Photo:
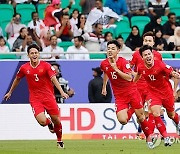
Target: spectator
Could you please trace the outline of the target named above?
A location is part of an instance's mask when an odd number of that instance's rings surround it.
[[[78,9],[74,9],[71,15],[70,19],[70,23],[73,28],[78,22],[79,9],[78,11]]]
[[[3,36],[3,31],[1,27],[0,28],[0,36],[4,37]]]
[[[177,102],[180,102],[180,89],[178,89],[176,93],[177,97],[176,95],[175,101]]]
[[[118,55],[121,57],[122,57],[129,60],[130,59],[132,58],[132,54],[132,50],[128,47],[125,45],[123,37],[120,35],[117,37],[116,36],[116,40],[119,42],[120,46],[120,50]],[[127,52],[131,52],[131,53],[125,53]]]
[[[51,35],[51,31],[47,28],[45,28],[41,30],[40,37],[41,44],[42,48],[44,48],[50,45],[51,43],[50,39]]]
[[[95,7],[95,1],[97,0],[80,0],[80,5],[82,8],[82,14],[88,15],[91,10],[91,9]]]
[[[78,21],[76,25],[74,25],[73,30],[74,37],[75,36],[80,36],[84,34],[85,33],[92,32],[92,27],[90,26],[89,28],[86,24],[86,18],[84,14],[79,14],[78,19]]]
[[[162,28],[161,22],[162,20],[160,16],[153,16],[155,17],[151,18],[151,21],[146,25],[145,25],[143,33],[144,35],[145,33],[150,31],[155,32],[155,29],[160,29],[162,32],[163,26]]]
[[[88,50],[84,47],[82,46],[83,42],[84,41],[82,36],[78,36],[74,37],[74,46],[72,46],[68,47],[67,51],[66,58],[72,60],[89,60],[89,55]],[[72,54],[67,54],[70,53]]]
[[[0,4],[7,4],[9,1],[10,0],[0,0]]]
[[[142,16],[147,15],[147,8],[145,2],[145,0],[126,0],[128,11],[128,13],[129,17],[136,16]]]
[[[113,39],[113,34],[110,32],[106,32],[104,35],[104,41],[101,45],[101,49],[99,50],[103,51],[106,51],[107,49],[107,43]]]
[[[45,13],[44,24],[49,27],[55,27],[59,22],[60,24],[60,20],[63,13],[68,13],[69,9],[70,9],[72,4],[72,0],[70,0],[69,6],[67,8],[63,9],[61,7],[61,0],[52,0],[52,3],[46,7],[48,8],[45,9]]]
[[[132,30],[127,39],[125,43],[127,47],[131,48],[132,51],[135,51],[139,49],[142,45],[142,38],[140,36],[139,28],[137,26],[133,26],[132,29]]]
[[[6,46],[6,42],[4,38],[1,36],[0,37],[0,53],[5,53],[10,52],[8,46]]]
[[[56,77],[60,84],[64,92],[68,94],[70,96],[68,97],[73,97],[75,93],[73,89],[69,87],[68,82],[67,80],[62,77],[61,69],[59,64],[57,63],[51,63],[51,64],[55,69],[56,73]],[[60,94],[57,88],[54,86],[54,91],[57,103],[65,103],[64,99]]]
[[[106,0],[105,5],[103,6],[108,7],[111,9],[116,13],[119,15],[127,15],[128,12],[127,9],[126,1],[124,0]]]
[[[167,51],[168,49],[167,41],[161,36],[163,35],[161,29],[156,28],[154,32],[155,40],[154,48],[158,51]]]
[[[45,26],[42,20],[40,20],[37,12],[32,12],[31,16],[32,18],[32,22],[31,20],[28,24],[28,28],[33,29],[35,30],[38,37],[40,37],[41,29],[43,29]]]
[[[174,35],[174,31],[177,26],[180,26],[180,24],[176,22],[176,17],[175,13],[169,13],[168,16],[168,20],[163,26],[163,38],[165,38],[167,40],[170,36]]]
[[[71,41],[71,40],[73,36],[72,27],[70,23],[69,16],[68,14],[63,14],[62,16],[61,23],[57,24],[56,27],[56,32],[55,32],[57,37],[61,39],[63,41]]]
[[[97,23],[96,25],[95,23],[95,27],[93,32],[83,34],[82,37],[84,38],[85,42],[85,46],[88,50],[88,51],[92,52],[95,51],[97,51],[95,52],[100,51],[101,44],[104,42],[104,38],[102,34],[102,30],[103,28],[101,24]]]
[[[168,41],[168,45],[170,43],[173,43],[174,47],[174,50],[179,51],[180,51],[180,27],[178,27],[180,26],[176,27],[174,31],[174,35],[169,37]]]
[[[8,23],[5,29],[5,30],[8,35],[8,42],[10,46],[10,49],[12,49],[13,44],[15,40],[16,40],[19,35],[19,32],[21,28],[26,27],[26,25],[22,24],[21,23],[21,15],[17,13],[15,14],[14,14],[12,19],[10,23]]]
[[[112,98],[112,95],[110,85],[108,82],[106,87],[107,91],[107,95],[105,96],[101,94],[102,90],[103,82],[103,78],[101,76],[103,73],[100,68],[101,67],[95,67],[97,68],[92,68],[93,72],[93,75],[94,79],[90,80],[88,86],[88,94],[89,102],[92,103],[110,103]]]
[[[28,34],[27,28],[25,27],[24,27],[20,29],[19,34],[19,35],[15,41],[13,45],[12,50],[14,52],[21,52],[22,50],[22,46],[23,42]]]
[[[42,58],[49,59],[65,59],[64,53],[64,49],[58,46],[57,45],[57,37],[54,35],[53,35],[50,37],[50,41],[51,43],[48,47],[44,48],[42,52],[44,53],[51,52],[53,53],[51,54],[42,54]],[[60,54],[61,53],[63,54]]]
[[[99,23],[103,25],[108,25],[111,17],[117,19],[115,20],[119,20],[119,15],[107,7],[103,7],[102,0],[96,0],[95,6],[96,7],[92,9],[89,14],[87,19],[86,24],[90,25],[94,25],[95,23]]]
[[[149,12],[152,17],[154,16],[158,16],[156,15],[161,16],[167,16],[169,13],[169,5],[168,0],[150,0],[148,4],[148,6]]]

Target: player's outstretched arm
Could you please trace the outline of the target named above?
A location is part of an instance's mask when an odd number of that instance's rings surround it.
[[[134,78],[133,81],[133,82],[137,82],[141,76],[141,74],[136,73]]]
[[[51,79],[51,80],[56,87],[59,91],[62,97],[66,99],[69,97],[68,94],[65,93],[61,87],[56,77],[57,76],[53,76]]]
[[[4,97],[5,100],[8,101],[6,100],[10,99],[11,95],[14,90],[18,85],[20,82],[21,78],[18,78],[16,77],[13,82],[9,91]]]
[[[102,95],[106,96],[107,95],[106,84],[107,86],[108,77],[106,73],[105,72],[103,78],[103,82],[102,93],[101,91]]]

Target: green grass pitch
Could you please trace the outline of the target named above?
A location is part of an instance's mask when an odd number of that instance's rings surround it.
[[[148,149],[146,145],[144,140],[91,140],[66,140],[64,141],[65,145],[65,149],[58,149],[56,146],[56,141],[54,140],[16,140],[14,141],[0,141],[0,154],[180,154],[180,143],[176,143],[174,144],[170,147],[164,147],[163,143],[162,141],[161,145],[154,149]]]

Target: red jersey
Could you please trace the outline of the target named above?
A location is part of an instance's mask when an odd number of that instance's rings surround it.
[[[169,76],[170,76],[170,74],[173,70],[173,68],[159,60],[155,60],[154,63],[154,65],[150,68],[148,68],[142,63],[138,65],[138,74],[141,74],[144,78],[146,81],[148,85],[148,89],[151,94],[158,97],[162,99],[167,98],[169,96],[171,97],[173,95],[173,91],[171,86],[168,85],[170,85],[169,81],[164,77]]]
[[[40,61],[38,65],[35,67],[33,67],[30,63],[30,62],[23,64],[20,68],[17,74],[17,78],[21,78],[25,76],[27,80],[29,92],[30,94],[30,102],[39,100],[43,101],[51,98],[55,98],[54,94],[54,90],[53,85],[51,81],[51,78],[55,75],[56,75],[55,69],[48,63],[44,61]]]
[[[106,73],[111,83],[114,95],[117,99],[118,96],[127,96],[133,93],[137,90],[136,85],[132,82],[125,80],[120,77],[117,72],[115,72],[113,68],[111,66],[107,58],[101,62],[101,66],[100,66],[102,70]],[[130,73],[131,71],[130,66],[126,60],[123,58],[121,57],[120,56],[116,62],[118,69],[125,73]]]
[[[134,66],[135,73],[136,71],[137,73],[137,68],[140,63],[144,63],[142,58],[139,52],[140,51],[135,51],[132,56],[132,60],[130,61],[130,65]],[[142,88],[143,89],[147,87],[147,85],[145,79],[142,77],[138,80],[137,84],[138,90],[140,87],[140,89]],[[162,62],[162,57],[160,53],[154,50],[153,49],[154,59],[155,60],[161,60]]]

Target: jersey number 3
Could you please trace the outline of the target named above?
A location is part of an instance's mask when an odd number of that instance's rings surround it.
[[[38,75],[36,74],[34,74],[35,78],[35,81],[39,81]]]

